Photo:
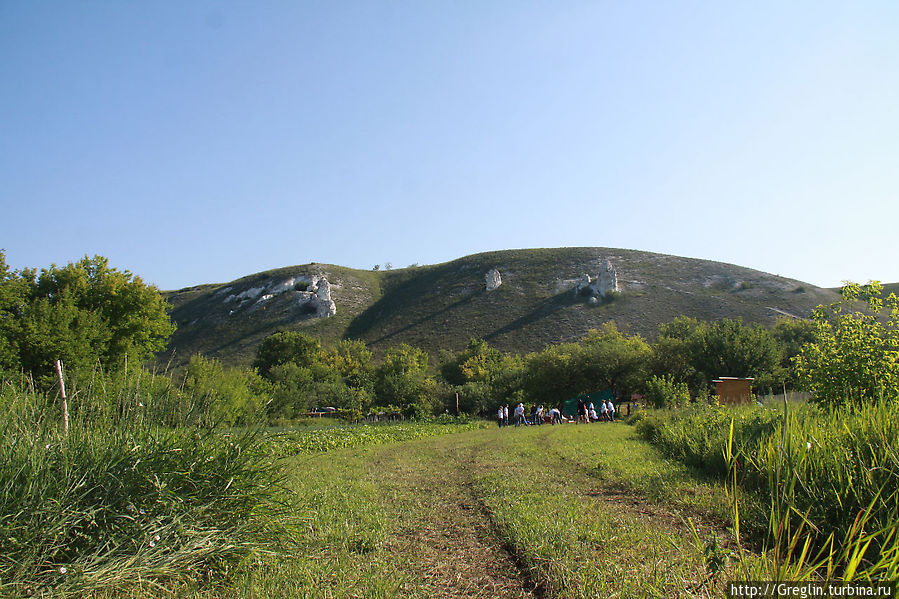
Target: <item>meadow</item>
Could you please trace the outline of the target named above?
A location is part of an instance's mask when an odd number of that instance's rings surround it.
[[[66,434],[61,427],[58,404],[39,393],[7,384],[0,391],[0,541],[0,595],[62,597],[372,597],[723,597],[726,580],[891,579],[898,575],[896,409],[885,404],[843,413],[819,411],[810,406],[724,408],[694,404],[684,409],[643,412],[624,423],[498,428],[483,421],[446,418],[393,424],[283,427],[212,427],[177,401],[154,391],[154,380],[125,381],[117,388],[104,390],[106,402],[81,397]]]

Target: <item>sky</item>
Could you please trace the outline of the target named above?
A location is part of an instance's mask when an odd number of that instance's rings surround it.
[[[271,268],[316,262],[359,268],[440,263],[477,252],[517,248],[591,246],[634,249],[734,263],[830,288],[845,280],[899,282],[899,2],[803,1],[720,2],[463,0],[451,2],[214,1],[164,2],[0,0],[0,244],[12,269],[62,265],[96,253],[164,290],[231,280]]]

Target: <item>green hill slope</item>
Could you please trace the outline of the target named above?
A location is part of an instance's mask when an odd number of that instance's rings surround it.
[[[166,293],[178,328],[164,362],[174,353],[173,364],[181,364],[198,351],[230,363],[249,364],[259,341],[278,330],[302,330],[331,343],[343,338],[362,338],[376,353],[404,341],[431,351],[462,348],[470,337],[483,338],[504,351],[525,352],[540,349],[548,344],[577,339],[606,321],[614,320],[623,331],[653,337],[658,325],[682,314],[706,320],[740,316],[747,322],[771,323],[782,314],[805,318],[816,305],[837,300],[837,293],[801,282],[729,264],[630,250],[602,248],[560,248],[498,251],[473,255],[437,265],[376,272],[319,264],[289,267],[252,275],[227,284],[199,286]],[[595,278],[602,260],[609,260],[616,269],[621,293],[612,300],[591,306],[585,297],[574,294],[573,287],[586,273]],[[316,276],[325,276],[332,286],[330,295],[338,307],[335,317],[318,318],[298,304],[295,290]],[[502,274],[502,286],[487,292],[484,275],[494,268]]]

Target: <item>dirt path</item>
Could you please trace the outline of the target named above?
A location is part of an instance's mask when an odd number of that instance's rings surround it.
[[[335,453],[328,462],[334,473],[312,469],[322,477],[303,487],[304,505],[310,505],[312,518],[322,522],[309,546],[308,562],[317,586],[307,597],[340,597],[491,598],[610,597],[635,598],[649,595],[675,597],[720,596],[692,531],[694,525],[704,539],[718,537],[726,544],[727,532],[707,517],[706,503],[683,499],[717,492],[650,452],[647,445],[621,428],[548,428],[542,429],[485,430]]]
[[[541,597],[526,573],[520,570],[514,558],[503,546],[493,533],[489,517],[473,492],[463,453],[450,437],[430,441],[435,447],[425,453],[410,453],[406,447],[398,446],[381,451],[373,463],[376,470],[387,469],[395,474],[380,481],[389,487],[395,501],[405,502],[417,516],[410,521],[401,523],[401,534],[389,542],[389,549],[400,555],[407,556],[410,569],[416,572],[416,582],[427,589],[430,596],[444,598],[518,598]]]

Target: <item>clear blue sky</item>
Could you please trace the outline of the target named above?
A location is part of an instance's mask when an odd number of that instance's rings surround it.
[[[630,248],[731,262],[828,287],[845,279],[899,281],[899,2],[733,2],[641,1],[279,2],[93,2],[0,0],[0,244],[13,268],[49,266],[97,253],[164,289],[229,280],[266,269],[315,261],[362,268],[389,261],[397,267],[441,262],[480,251],[529,247],[598,246]]]

